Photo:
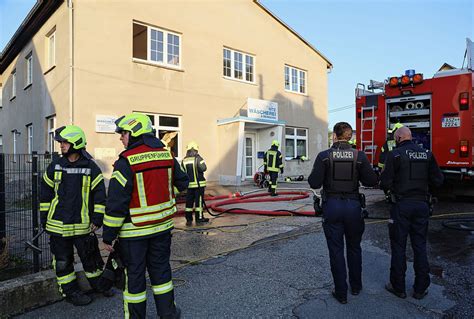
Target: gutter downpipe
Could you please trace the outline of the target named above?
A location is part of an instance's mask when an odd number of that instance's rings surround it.
[[[73,17],[74,19],[73,10],[73,0],[67,0],[68,11],[69,23],[69,69],[70,73],[69,82],[69,122],[72,126],[74,123],[74,24]]]

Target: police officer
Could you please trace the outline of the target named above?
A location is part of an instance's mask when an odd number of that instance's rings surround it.
[[[271,196],[277,196],[276,191],[278,174],[280,171],[283,175],[284,170],[284,166],[281,153],[278,149],[280,144],[277,140],[273,140],[270,148],[264,155],[264,171],[269,173],[270,178],[269,191],[271,194]]]
[[[193,209],[195,212],[195,219],[197,225],[209,222],[209,218],[204,218],[203,213],[203,199],[206,182],[204,175],[205,170],[206,171],[207,167],[205,162],[198,152],[199,148],[198,144],[194,141],[191,141],[187,146],[187,153],[181,164],[183,169],[187,173],[189,180],[189,184],[186,196],[186,204],[185,209],[186,225],[188,226],[192,225],[193,217]]]
[[[430,284],[429,269],[426,247],[426,238],[430,213],[429,200],[429,186],[438,187],[442,185],[444,178],[432,153],[413,143],[410,129],[403,127],[395,131],[396,149],[388,153],[381,176],[380,186],[385,190],[390,190],[395,200],[390,210],[389,232],[392,254],[391,259],[390,282],[384,287],[390,292],[401,298],[406,298],[405,283],[406,261],[406,249],[407,237],[409,234],[414,254],[414,263],[415,277],[413,297],[421,300],[427,293],[427,289]]]
[[[392,129],[388,129],[388,135],[387,139],[381,149],[381,152],[379,158],[378,164],[377,166],[381,171],[384,167],[385,160],[388,152],[393,150],[396,146],[396,143],[394,137],[395,132],[404,125],[400,123],[396,123],[393,127]]]
[[[85,274],[94,289],[99,290],[98,281],[102,271],[103,263],[101,258],[95,258],[89,251],[88,244],[98,245],[96,238],[91,239],[90,233],[96,230],[102,226],[106,197],[102,172],[86,149],[86,136],[79,126],[69,125],[56,129],[54,139],[60,143],[62,157],[53,160],[44,174],[41,185],[40,211],[42,226],[50,236],[50,246],[53,257],[53,265],[55,270],[60,291],[67,301],[77,306],[86,305],[93,301],[90,297],[81,292],[77,283],[74,267],[74,246],[75,246],[84,268]]]
[[[116,132],[121,134],[121,140],[125,148],[114,165],[114,170],[110,180],[104,221],[103,242],[108,251],[113,251],[112,243],[118,236],[121,258],[126,270],[125,289],[123,294],[125,318],[146,318],[146,284],[145,271],[148,270],[158,315],[162,318],[180,318],[180,310],[174,305],[174,294],[170,263],[171,231],[174,225],[172,217],[176,210],[174,187],[181,191],[188,187],[188,177],[181,169],[179,164],[160,140],[155,137],[151,121],[147,115],[135,113],[118,118],[116,122]]]
[[[364,152],[353,149],[348,142],[352,135],[352,128],[347,122],[339,122],[334,127],[333,144],[330,149],[320,152],[316,159],[311,173],[308,179],[309,185],[314,189],[318,189],[322,186],[323,201],[322,205],[323,225],[329,251],[331,270],[334,279],[335,289],[332,294],[342,304],[347,303],[346,263],[344,256],[344,236],[347,244],[347,260],[349,272],[349,280],[352,295],[358,295],[362,289],[361,270],[362,266],[360,242],[365,227],[361,207],[359,188],[359,181],[365,186],[373,186],[377,184],[377,178]]]

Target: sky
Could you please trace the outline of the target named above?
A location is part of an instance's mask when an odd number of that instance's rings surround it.
[[[259,0],[265,6],[309,42],[333,63],[333,69],[328,75],[328,108],[330,129],[337,121],[346,121],[355,127],[354,89],[358,83],[368,84],[370,80],[382,81],[391,76],[398,76],[408,69],[414,69],[428,78],[432,77],[442,64],[446,62],[456,67],[462,67],[467,37],[474,39],[474,1],[470,0],[397,0]],[[0,0],[0,48],[3,49],[36,1],[32,0]],[[184,1],[200,1],[198,0],[180,0]]]

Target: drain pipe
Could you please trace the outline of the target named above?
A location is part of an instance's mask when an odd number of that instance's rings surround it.
[[[70,73],[69,76],[69,122],[72,126],[74,123],[74,23],[73,18],[74,20],[73,7],[73,0],[68,0],[67,2],[69,22],[69,69]]]

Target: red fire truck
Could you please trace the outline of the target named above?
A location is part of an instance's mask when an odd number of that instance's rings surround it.
[[[378,163],[381,148],[387,138],[387,130],[393,127],[398,122],[411,129],[414,140],[425,148],[432,151],[446,178],[446,185],[442,192],[448,192],[454,195],[474,196],[474,80],[472,48],[472,42],[467,38],[467,68],[440,70],[431,79],[425,79],[422,74],[409,70],[404,75],[391,77],[383,83],[373,81],[366,87],[362,84],[358,84],[356,88],[356,114],[357,148],[366,152],[369,159],[375,168]]]

